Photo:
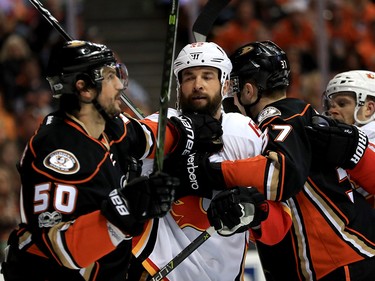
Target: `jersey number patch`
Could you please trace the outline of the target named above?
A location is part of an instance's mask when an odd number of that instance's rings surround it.
[[[40,213],[49,210],[49,206],[50,202],[52,202],[54,209],[59,212],[68,214],[73,212],[75,210],[77,197],[77,190],[75,186],[67,185],[59,183],[56,186],[54,190],[54,196],[51,200],[51,187],[52,183],[43,183],[45,184],[36,185],[34,195],[34,213]]]

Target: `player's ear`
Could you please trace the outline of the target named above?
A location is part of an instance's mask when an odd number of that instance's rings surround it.
[[[246,97],[247,95],[247,99],[250,100],[254,97],[255,97],[256,93],[257,93],[256,88],[254,85],[248,82],[244,86],[244,93]]]
[[[230,89],[230,80],[225,80],[223,87],[223,93],[224,95],[228,93]]]
[[[91,101],[93,98],[93,94],[89,87],[87,87],[87,85],[85,81],[81,79],[78,79],[75,84],[77,91],[84,101]]]
[[[366,104],[366,111],[365,113],[366,117],[371,117],[374,113],[375,115],[375,101],[371,100],[369,100]]]

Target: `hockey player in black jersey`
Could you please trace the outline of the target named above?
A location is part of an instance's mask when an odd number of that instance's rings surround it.
[[[257,241],[257,248],[267,281],[287,280],[294,281],[303,280],[342,281],[346,280],[365,281],[375,280],[375,211],[353,187],[348,172],[354,171],[361,163],[367,144],[367,139],[363,132],[352,126],[337,123],[323,118],[308,104],[301,100],[290,98],[286,95],[289,82],[289,63],[285,52],[271,41],[249,43],[237,50],[231,57],[233,68],[231,75],[233,91],[242,113],[251,116],[256,120],[261,130],[268,135],[265,154],[244,160],[224,161],[219,165],[205,163],[206,170],[215,185],[230,188],[238,185],[240,189],[249,186],[255,187],[265,195],[268,200],[285,201],[291,209],[293,223],[291,229],[280,243],[270,246]],[[233,226],[241,226],[243,231],[254,225],[241,222],[246,216],[242,208],[252,201],[241,193],[236,194],[228,189],[213,199],[207,213],[211,223],[220,232],[223,227],[238,229]]]
[[[120,95],[127,85],[127,72],[124,65],[118,64],[112,51],[104,45],[83,41],[69,41],[57,47],[52,51],[47,70],[48,78],[54,97],[60,99],[59,109],[47,116],[33,137],[28,142],[19,165],[19,171],[22,183],[21,194],[21,223],[18,229],[13,231],[9,238],[6,260],[1,267],[6,281],[33,280],[37,281],[82,280],[125,280],[129,260],[131,253],[131,238],[142,231],[145,222],[149,219],[165,215],[169,210],[174,199],[174,191],[179,185],[179,180],[162,173],[152,175],[148,178],[138,176],[139,165],[135,159],[141,159],[152,155],[155,139],[152,128],[120,113]],[[170,136],[178,136],[169,141],[169,150],[179,153],[180,147],[185,148],[186,130],[180,120],[174,120],[168,123],[167,132]],[[213,124],[218,134],[215,138],[219,136],[221,128]],[[194,135],[199,139],[199,131]]]

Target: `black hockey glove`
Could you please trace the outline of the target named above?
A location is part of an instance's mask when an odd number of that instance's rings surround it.
[[[225,190],[216,195],[212,201],[207,211],[207,215],[211,225],[215,227],[219,234],[223,236],[228,236],[249,230],[249,228],[259,226],[261,222],[267,219],[269,210],[268,204],[265,200],[263,194],[258,192],[256,188],[236,187],[236,188]]]
[[[312,146],[313,156],[318,159],[321,163],[327,163],[330,165],[338,166],[347,169],[352,169],[356,166],[363,156],[368,144],[368,139],[365,133],[353,125],[349,125],[337,121],[331,118],[321,115],[312,116],[312,126],[307,126],[305,127]]]
[[[101,210],[103,215],[113,224],[126,233],[133,236],[139,235],[142,232],[144,223],[148,220],[153,218],[162,217],[169,211],[174,200],[175,189],[178,188],[179,180],[164,173],[153,174],[148,178],[144,176],[136,178],[127,184],[124,188],[113,190],[109,195],[108,199],[103,201]]]
[[[173,153],[180,155],[187,155],[195,151],[216,152],[222,149],[223,145],[221,137],[223,133],[220,121],[217,120],[209,115],[203,114],[186,114],[176,117],[172,117],[168,120],[176,129],[179,134],[179,141]]]
[[[212,190],[222,190],[226,187],[222,173],[220,163],[211,163],[208,158],[210,154],[206,153],[196,152],[186,156],[168,155],[164,161],[164,171],[169,174],[180,179],[180,184],[176,189],[175,197],[178,199],[185,196],[192,195],[212,199]]]

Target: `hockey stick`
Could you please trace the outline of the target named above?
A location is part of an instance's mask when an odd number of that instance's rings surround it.
[[[165,277],[174,269],[193,252],[202,244],[208,239],[212,236],[211,235],[215,232],[215,230],[213,226],[211,226],[204,231],[185,248],[174,258],[169,262],[154,275],[150,281],[157,281],[161,280]]]
[[[40,1],[36,0],[29,0],[30,2],[43,16],[59,33],[66,41],[70,41],[74,40],[63,28],[58,21],[43,5]],[[144,118],[144,115],[124,93],[122,93],[121,96],[122,101],[124,102],[137,117],[137,118],[142,119]]]
[[[31,3],[44,17],[62,36],[66,41],[70,41],[74,39],[62,28],[57,19],[45,8],[44,7],[38,0],[29,0]]]
[[[160,105],[158,119],[158,126],[156,144],[156,149],[154,161],[154,167],[153,171],[156,173],[158,172],[162,172],[163,168],[164,154],[164,145],[166,132],[167,120],[168,105],[170,98],[171,88],[172,84],[173,68],[173,62],[175,54],[176,41],[177,37],[177,29],[179,10],[179,0],[171,0],[171,7],[168,22],[167,36],[166,41],[164,59],[163,75],[162,80],[160,98],[159,97]]]
[[[192,28],[193,35],[196,42],[202,42],[206,41],[206,39],[210,31],[213,24],[220,13],[227,5],[231,0],[210,0],[203,8],[193,25]]]

